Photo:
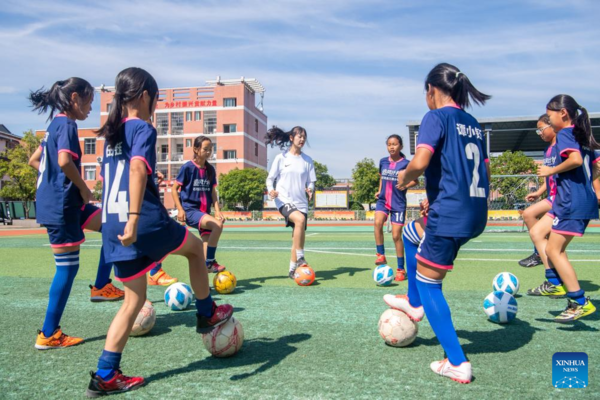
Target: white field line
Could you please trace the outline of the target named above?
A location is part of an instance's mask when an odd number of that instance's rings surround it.
[[[312,236],[319,235],[319,233],[309,233],[311,234],[306,234],[305,237],[308,237]]]

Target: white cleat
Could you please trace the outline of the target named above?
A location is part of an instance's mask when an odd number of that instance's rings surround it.
[[[445,360],[432,362],[430,365],[431,370],[439,375],[447,377],[455,381],[463,384],[467,384],[471,382],[472,378],[472,372],[471,363],[468,361],[464,362],[458,366],[452,365],[447,358]]]
[[[390,307],[397,310],[404,312],[410,319],[416,322],[420,322],[424,316],[424,310],[422,306],[415,308],[410,305],[409,300],[407,295],[396,295],[386,294],[383,298],[384,302]]]

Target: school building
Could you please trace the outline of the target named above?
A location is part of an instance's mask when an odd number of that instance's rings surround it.
[[[236,168],[267,168],[267,151],[264,141],[267,128],[267,117],[264,113],[262,105],[265,89],[257,79],[244,79],[222,80],[219,77],[215,80],[207,81],[205,86],[180,88],[160,89],[158,102],[152,122],[158,132],[157,147],[157,169],[166,177],[159,189],[166,209],[174,208],[170,187],[184,163],[193,159],[193,144],[195,137],[202,135],[207,136],[213,141],[213,154],[209,161],[216,169],[218,176]],[[93,132],[99,128],[78,129],[82,153],[82,175],[88,186],[92,190],[98,181],[104,146],[104,140]],[[100,96],[100,125],[104,123],[108,116],[114,95],[114,87],[105,87],[96,88]]]
[[[21,137],[14,134],[4,125],[0,123],[0,158],[6,159],[5,153],[9,150],[19,145],[21,141]],[[0,190],[3,186],[3,184],[9,180],[9,176],[0,176]],[[2,200],[1,196],[0,200]]]

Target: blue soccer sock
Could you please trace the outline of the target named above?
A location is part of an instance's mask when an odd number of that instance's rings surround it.
[[[200,299],[196,298],[196,304],[197,314],[201,316],[210,317],[208,318],[212,317],[213,313],[213,300],[209,292],[209,295],[204,299]]]
[[[559,275],[556,270],[557,269],[546,269],[545,272],[545,276],[548,281],[552,284],[556,286],[561,285],[562,281]]]
[[[105,350],[104,349],[98,361],[96,376],[97,374],[102,380],[107,381],[113,378],[116,371],[120,368],[120,364],[122,353],[118,353]]]
[[[207,252],[206,261],[207,263],[211,262],[215,260],[215,256],[217,247],[215,247],[207,246]]]
[[[422,306],[422,304],[416,282],[417,264],[416,256],[419,244],[421,240],[415,227],[414,220],[407,225],[403,231],[403,239],[405,251],[406,263],[406,275],[408,282],[408,296],[410,305],[415,308]]]
[[[535,255],[539,255],[539,253],[536,247],[534,245],[534,253]]]
[[[585,291],[581,289],[580,290],[573,292],[567,292],[567,297],[574,301],[575,301],[580,305],[584,305],[586,301],[585,296]]]
[[[102,288],[109,283],[110,279],[110,275],[112,268],[112,263],[105,262],[104,251],[102,247],[100,253],[100,258],[98,266],[97,274],[94,286],[98,289]]]
[[[376,245],[376,252],[381,255],[385,255],[385,249],[384,244],[380,245]]]
[[[404,270],[404,257],[397,257],[397,270]]]
[[[42,330],[45,337],[50,337],[59,326],[61,318],[65,308],[74,280],[79,268],[79,249],[78,251],[54,255],[56,266],[56,272],[50,287],[48,306]]]
[[[458,366],[467,360],[465,355],[459,342],[457,334],[452,322],[450,310],[442,291],[442,280],[435,280],[427,277],[417,272],[417,284],[423,303],[424,311],[431,326],[452,365]]]
[[[152,276],[154,275],[162,269],[162,263],[156,263],[156,266],[152,269],[150,271],[150,275]]]

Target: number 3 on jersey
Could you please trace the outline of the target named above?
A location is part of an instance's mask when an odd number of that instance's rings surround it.
[[[120,183],[123,175],[125,164],[125,160],[119,160],[117,166],[115,177],[109,191],[104,192],[104,202],[102,217],[102,223],[107,223],[107,214],[118,214],[119,218],[119,222],[127,222],[128,218],[128,210],[129,208],[127,198],[127,191],[119,191]],[[107,162],[105,166],[104,176],[105,182],[110,183],[110,166]]]
[[[485,188],[478,187],[478,185],[480,178],[478,170],[480,163],[480,152],[478,146],[474,143],[468,143],[465,148],[466,158],[474,161],[474,165],[472,181],[470,187],[470,197],[486,198]]]

